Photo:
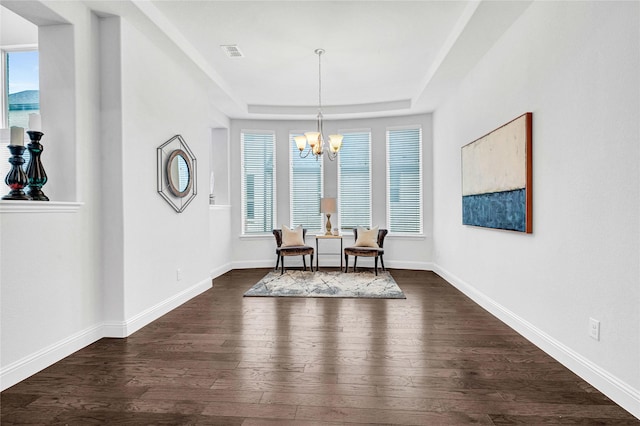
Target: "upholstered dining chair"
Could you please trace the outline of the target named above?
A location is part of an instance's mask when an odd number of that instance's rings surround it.
[[[354,228],[355,245],[344,248],[345,268],[345,273],[347,273],[349,265],[348,260],[348,256],[354,256],[354,260],[353,271],[356,272],[357,259],[359,256],[366,257],[374,257],[374,267],[375,275],[378,275],[378,259],[379,257],[383,272],[386,271],[383,260],[384,250],[383,248],[384,240],[388,232],[388,229],[378,229],[377,236],[374,241],[358,240],[358,228]],[[375,242],[375,245],[370,243]]]
[[[304,269],[306,272],[306,263],[305,256],[310,255],[310,268],[313,273],[313,269],[314,247],[308,246],[304,243],[307,230],[302,228],[302,241],[298,241],[295,245],[287,245],[285,240],[283,245],[283,229],[273,229],[273,234],[276,240],[277,247],[276,248],[277,262],[274,270],[277,270],[280,264],[281,270],[281,275],[285,272],[284,259],[285,256],[302,256]]]

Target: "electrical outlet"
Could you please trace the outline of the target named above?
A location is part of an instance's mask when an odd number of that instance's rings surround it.
[[[182,272],[180,268],[179,267],[176,271],[176,277],[177,281],[180,281],[182,278]]]
[[[589,336],[593,338],[594,339],[599,341],[600,337],[600,321],[597,320],[593,318],[589,318]]]

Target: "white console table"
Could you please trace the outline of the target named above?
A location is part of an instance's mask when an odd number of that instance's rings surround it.
[[[320,270],[319,269],[319,263],[320,255],[339,255],[340,259],[340,265],[341,271],[343,266],[343,235],[326,235],[322,234],[320,235],[315,235],[316,243],[316,247],[315,251],[316,255],[316,271]],[[335,240],[340,239],[340,253],[330,252],[325,252],[321,253],[319,250],[319,240]]]

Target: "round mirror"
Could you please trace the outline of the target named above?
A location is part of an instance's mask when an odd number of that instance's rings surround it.
[[[191,167],[189,158],[183,150],[177,149],[171,153],[168,159],[166,168],[168,184],[171,191],[176,197],[185,197],[189,193],[192,184],[191,173]]]

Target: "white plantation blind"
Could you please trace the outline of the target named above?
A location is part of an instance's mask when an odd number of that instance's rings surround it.
[[[423,233],[422,222],[422,134],[420,126],[407,128],[387,129],[387,214],[389,231],[397,233],[419,234]]]
[[[274,227],[275,213],[275,134],[271,131],[241,131],[242,183],[243,234],[256,234],[271,233]]]
[[[290,210],[291,226],[296,226],[300,225],[304,228],[315,231],[323,229],[323,218],[320,212],[320,199],[323,193],[323,158],[317,159],[312,155],[305,158],[300,158],[299,151],[295,143],[294,137],[301,135],[301,133],[289,134],[290,158]]]
[[[371,227],[371,131],[355,131],[353,132],[343,132],[344,139],[338,155],[339,205],[338,217],[341,229],[352,229],[358,226]]]
[[[1,181],[0,187],[4,188],[0,191],[0,195],[7,195],[2,192],[8,193],[10,190],[4,183],[5,178],[12,167],[8,160],[12,157],[11,153],[7,147],[10,143],[10,129],[0,129],[0,183]],[[25,149],[22,156],[24,160],[23,169],[26,172],[31,156],[27,146],[30,141],[28,136],[25,131],[24,145]],[[27,186],[23,189],[26,193],[28,189]]]

